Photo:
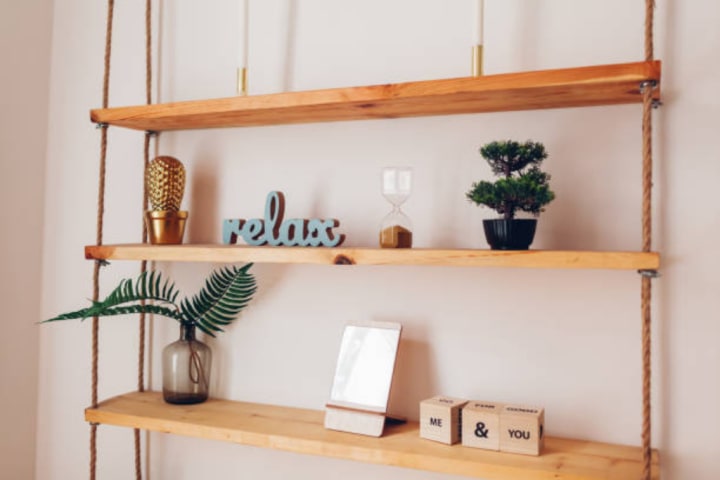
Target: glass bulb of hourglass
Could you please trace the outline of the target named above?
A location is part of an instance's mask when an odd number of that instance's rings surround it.
[[[410,196],[412,188],[412,169],[408,167],[387,167],[382,170],[381,184],[382,194],[393,207],[391,212],[383,218],[380,235],[380,247],[385,248],[410,248],[412,244],[412,226],[410,220],[402,211],[400,207]]]

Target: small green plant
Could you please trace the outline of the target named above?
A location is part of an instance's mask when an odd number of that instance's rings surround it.
[[[251,263],[241,267],[231,266],[214,271],[206,280],[204,287],[191,299],[185,298],[178,303],[177,298],[179,293],[174,284],[163,278],[161,273],[156,271],[144,272],[135,280],[125,279],[102,301],[95,302],[89,307],[79,310],[62,314],[47,320],[43,323],[62,320],[141,313],[161,315],[176,320],[186,327],[196,327],[208,335],[213,336],[235,320],[240,311],[249,303],[256,290],[254,275],[248,273]]]
[[[481,147],[480,153],[490,165],[494,174],[503,177],[494,182],[482,181],[473,183],[471,188],[466,194],[466,198],[479,205],[484,205],[495,210],[506,220],[514,219],[515,215],[518,210],[530,213],[537,216],[544,210],[544,206],[551,202],[555,197],[549,186],[550,175],[541,171],[538,166],[548,156],[543,144],[529,141],[522,143],[511,141],[495,141]]]

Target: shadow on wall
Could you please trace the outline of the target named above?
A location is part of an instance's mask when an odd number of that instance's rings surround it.
[[[389,413],[402,415],[411,420],[417,420],[419,416],[419,402],[436,395],[437,391],[435,364],[433,360],[430,345],[426,339],[424,331],[418,330],[411,326],[413,322],[408,319],[377,319],[384,322],[389,321],[398,322],[404,325],[404,331],[399,346],[388,409]]]
[[[218,217],[219,205],[218,196],[218,167],[219,159],[211,156],[200,156],[195,162],[203,168],[194,169],[191,174],[190,205],[189,210],[187,242],[192,244],[211,243],[217,242],[217,234],[220,230],[220,221]]]

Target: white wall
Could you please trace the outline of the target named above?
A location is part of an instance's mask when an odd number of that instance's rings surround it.
[[[3,306],[3,331],[0,341],[0,459],[3,478],[24,479],[34,478],[38,353],[38,322],[40,310],[41,257],[42,253],[45,156],[46,152],[52,0],[30,0],[22,2],[0,2],[0,116],[0,203],[3,235],[0,239],[0,262],[4,277],[0,291],[0,302]]]
[[[545,405],[548,434],[638,445],[641,407],[639,279],[633,272],[555,271],[411,267],[344,267],[255,265],[261,292],[240,320],[213,344],[215,351],[214,394],[221,397],[320,409],[326,400],[343,323],[368,319],[401,321],[405,327],[396,410],[416,418],[418,401],[435,393]],[[413,165],[417,187],[405,210],[414,221],[417,247],[485,247],[480,221],[491,214],[465,202],[464,193],[472,181],[490,175],[477,152],[478,145],[497,138],[532,139],[546,143],[557,199],[541,218],[535,248],[576,249],[637,249],[640,243],[640,107],[617,107],[220,130],[162,134],[159,151],[180,157],[188,168],[189,241],[219,241],[222,218],[260,216],[268,190],[284,190],[290,216],[339,217],[349,245],[374,245],[380,219],[388,209],[377,190],[380,167],[391,164]],[[663,252],[663,278],[656,282],[654,305],[654,445],[661,449],[664,479],[716,479],[720,474],[715,431],[720,423],[720,391],[716,280],[720,211],[714,196],[720,166],[713,136],[717,131],[718,101],[716,96],[719,4],[708,2],[658,2],[656,56],[664,60],[663,91],[665,106],[656,113],[655,246]],[[473,1],[404,0],[351,2],[299,1],[293,55],[287,60],[284,29],[287,1],[252,2],[250,91],[257,93],[352,85],[467,75]],[[44,316],[78,307],[91,292],[91,264],[82,259],[82,246],[94,242],[98,135],[87,120],[87,109],[99,105],[105,8],[98,2],[55,0],[47,194],[48,219],[45,231]],[[508,0],[486,3],[486,72],[491,73],[642,60],[643,1]],[[89,401],[90,322],[42,327],[37,478],[48,479],[82,478],[86,473],[88,428],[81,415]],[[159,91],[162,102],[233,95],[236,1],[196,2],[187,0],[163,3]],[[440,479],[448,476],[283,453],[214,442],[152,434],[150,478],[255,478]],[[142,134],[111,128],[105,242],[135,242],[140,236]],[[111,104],[135,104],[144,102],[142,2],[123,2],[117,6]],[[101,324],[101,397],[135,389],[136,321],[106,318]],[[133,472],[131,431],[101,426],[99,478],[129,478]],[[163,265],[189,293],[198,288],[212,264]],[[155,322],[153,386],[158,389],[157,351],[178,334],[172,322],[160,318]],[[135,274],[138,265],[117,261],[102,272],[105,292],[122,276]]]

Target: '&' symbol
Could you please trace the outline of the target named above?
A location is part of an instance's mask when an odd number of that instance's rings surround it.
[[[485,424],[483,422],[479,422],[476,424],[475,435],[476,437],[481,438],[488,438],[488,431],[486,428]]]

